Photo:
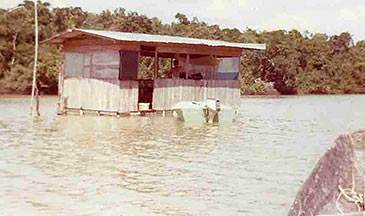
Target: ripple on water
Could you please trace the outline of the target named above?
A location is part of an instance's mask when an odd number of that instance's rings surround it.
[[[311,170],[319,156],[325,151],[338,134],[364,127],[365,117],[365,100],[363,96],[308,96],[308,97],[258,98],[242,99],[239,121],[229,126],[186,126],[171,118],[155,117],[131,117],[121,118],[85,116],[56,116],[56,98],[49,97],[41,100],[41,117],[34,120],[30,119],[26,110],[29,104],[27,98],[0,99],[0,109],[8,112],[0,112],[0,177],[0,207],[4,214],[11,215],[31,214],[38,215],[68,215],[77,213],[95,215],[105,214],[120,215],[199,215],[203,214],[224,215],[282,215],[286,213],[299,187]]]

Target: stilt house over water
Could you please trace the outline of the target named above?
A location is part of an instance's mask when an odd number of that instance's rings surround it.
[[[265,50],[265,44],[258,44],[236,43],[221,41],[159,35],[80,29],[73,29],[52,37],[45,42],[62,45],[64,60],[63,68],[60,73],[59,86],[59,94],[61,105],[61,111],[66,112],[71,110],[119,113],[138,112],[142,110],[159,111],[171,110],[172,106],[181,101],[200,101],[210,98],[218,98],[222,104],[238,108],[240,95],[240,86],[239,79],[240,57],[246,49]],[[153,73],[146,73],[146,71],[153,71]]]

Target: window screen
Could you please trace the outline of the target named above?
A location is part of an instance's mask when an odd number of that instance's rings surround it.
[[[220,80],[237,80],[238,78],[239,71],[240,59],[239,57],[234,57],[230,58],[220,58],[219,61],[218,69],[217,74],[217,78]]]
[[[99,51],[97,52],[93,52],[91,58],[92,66],[91,77],[96,78],[113,79],[117,79],[119,74],[119,55],[118,51]]]
[[[83,75],[83,70],[84,54],[82,53],[70,52],[66,52],[65,55],[64,69],[65,71],[65,77],[82,77]]]

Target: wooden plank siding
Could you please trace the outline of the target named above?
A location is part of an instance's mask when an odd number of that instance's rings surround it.
[[[126,113],[134,111],[138,111],[138,81],[123,81],[107,79],[73,78],[66,78],[64,81],[63,97],[67,100],[66,108],[102,111],[109,111],[122,113]],[[173,79],[159,79],[154,81],[153,103],[152,108],[156,110],[171,110],[172,106],[180,101],[200,101],[209,98],[218,98],[222,104],[238,108],[240,95],[239,85],[239,81],[235,80],[195,80]]]
[[[159,79],[154,82],[153,104],[152,108],[156,110],[170,110],[174,104],[180,101],[199,101],[204,100],[208,98],[216,98],[220,100],[222,104],[234,107],[238,107],[239,105],[240,92],[239,85],[239,81],[235,80],[195,80],[173,79]]]
[[[141,46],[137,43],[131,43],[115,41],[108,40],[102,39],[96,39],[90,38],[92,39],[75,40],[77,39],[69,40],[65,41],[63,44],[63,50],[66,52],[88,52],[92,51],[109,50],[118,50],[139,51]]]
[[[67,103],[66,108],[83,109],[87,110],[110,111],[124,113],[138,110],[137,106],[138,100],[138,81],[123,81],[107,79],[74,78],[68,78],[64,80],[64,88],[63,97],[67,99]]]

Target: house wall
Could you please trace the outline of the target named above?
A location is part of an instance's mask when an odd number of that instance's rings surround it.
[[[125,81],[106,79],[78,78],[68,78],[64,80],[63,98],[66,98],[67,103],[66,108],[83,109],[87,110],[108,111],[124,113],[138,110],[137,106],[138,98],[138,81]]]
[[[120,58],[119,50],[82,50],[80,51],[74,50],[65,52],[64,73],[63,90],[62,97],[66,99],[66,108],[93,110],[101,111],[126,112],[137,111],[138,95],[138,81],[128,80],[119,80]]]

